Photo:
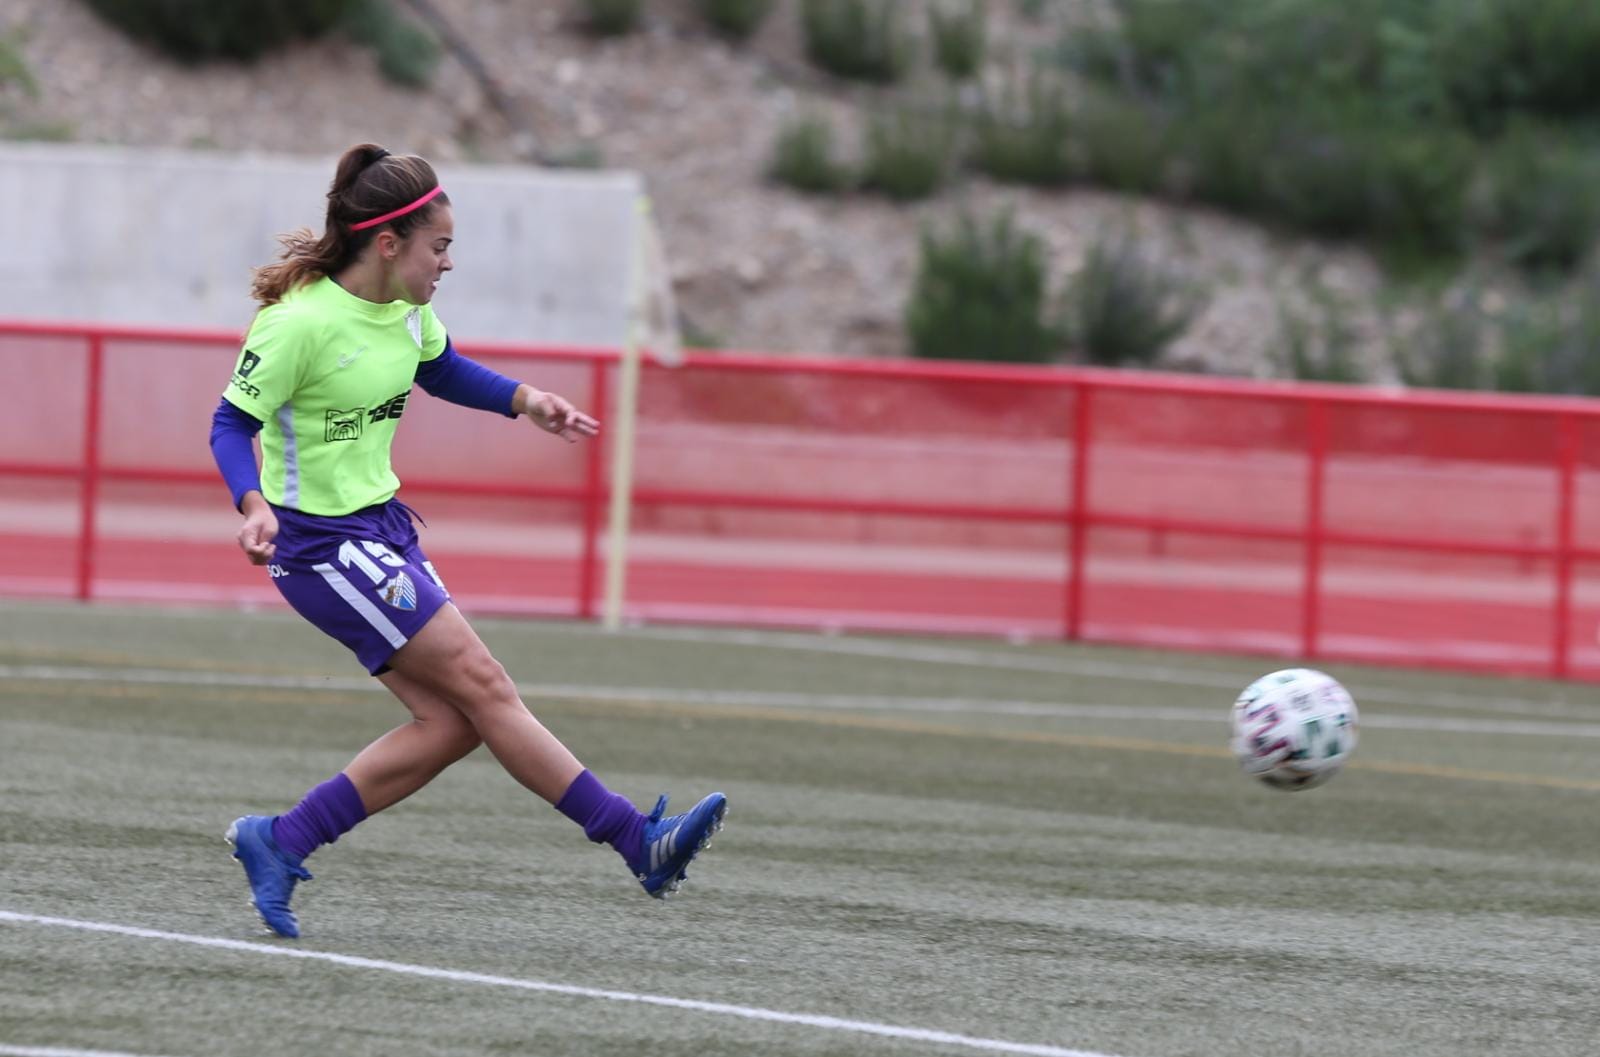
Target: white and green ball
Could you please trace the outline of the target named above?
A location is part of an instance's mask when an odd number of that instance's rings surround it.
[[[1296,667],[1271,673],[1250,684],[1233,704],[1231,748],[1245,772],[1274,788],[1291,791],[1306,789],[1324,783],[1344,766],[1357,744],[1358,714],[1354,700],[1341,684],[1325,673]]]

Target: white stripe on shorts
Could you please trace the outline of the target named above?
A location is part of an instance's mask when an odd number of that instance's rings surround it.
[[[322,563],[313,567],[343,599],[347,601],[372,627],[385,637],[391,646],[398,649],[406,644],[407,638],[371,601],[364,596],[330,564]]]

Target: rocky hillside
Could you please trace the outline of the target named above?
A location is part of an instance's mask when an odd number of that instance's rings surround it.
[[[1355,251],[1286,240],[1236,219],[1093,191],[1040,193],[967,178],[935,199],[907,207],[866,195],[814,199],[773,185],[764,176],[779,123],[802,107],[817,110],[837,121],[848,149],[874,89],[842,86],[808,68],[801,55],[795,0],[782,0],[754,39],[734,47],[707,32],[685,0],[651,0],[641,33],[599,40],[583,32],[578,0],[429,0],[504,91],[500,107],[457,56],[445,54],[428,89],[410,92],[383,79],[370,51],[335,35],[249,65],[179,66],[124,38],[76,0],[6,0],[0,18],[11,57],[27,71],[0,91],[0,115],[10,136],[234,151],[247,149],[314,155],[331,160],[352,141],[373,140],[444,161],[532,162],[537,158],[582,156],[645,173],[655,198],[679,302],[696,335],[727,348],[859,357],[904,355],[901,313],[916,266],[918,231],[947,222],[962,205],[1015,207],[1018,222],[1045,237],[1058,278],[1074,271],[1100,234],[1134,231],[1142,245],[1202,283],[1209,296],[1204,312],[1168,353],[1169,364],[1262,375],[1280,333],[1284,305],[1307,304],[1307,290],[1357,306],[1373,304],[1380,277],[1369,259]],[[1010,0],[993,0],[991,54],[1013,53],[1053,41],[1057,24],[1027,19]],[[1049,19],[1096,18],[1091,0],[1062,0]]]

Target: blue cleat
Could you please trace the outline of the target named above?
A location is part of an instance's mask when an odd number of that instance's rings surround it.
[[[313,879],[310,873],[280,850],[272,836],[272,818],[260,816],[245,816],[233,821],[224,837],[234,848],[233,857],[241,862],[252,891],[252,901],[266,926],[273,932],[286,938],[299,938],[298,920],[289,908],[289,901],[297,881]]]
[[[727,807],[726,797],[720,791],[707,796],[686,813],[662,818],[668,799],[666,795],[660,797],[644,828],[642,849],[639,859],[629,864],[647,894],[658,899],[663,899],[677,892],[686,878],[686,868],[699,852],[710,845],[712,836],[721,830]]]

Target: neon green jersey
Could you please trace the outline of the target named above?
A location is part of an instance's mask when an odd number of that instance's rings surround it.
[[[391,499],[401,483],[391,469],[390,448],[420,362],[438,357],[446,346],[445,330],[430,307],[400,301],[378,304],[359,299],[325,276],[287,293],[280,302],[261,309],[253,321],[224,399],[262,422],[262,491],[269,502],[310,514],[336,517]]]

